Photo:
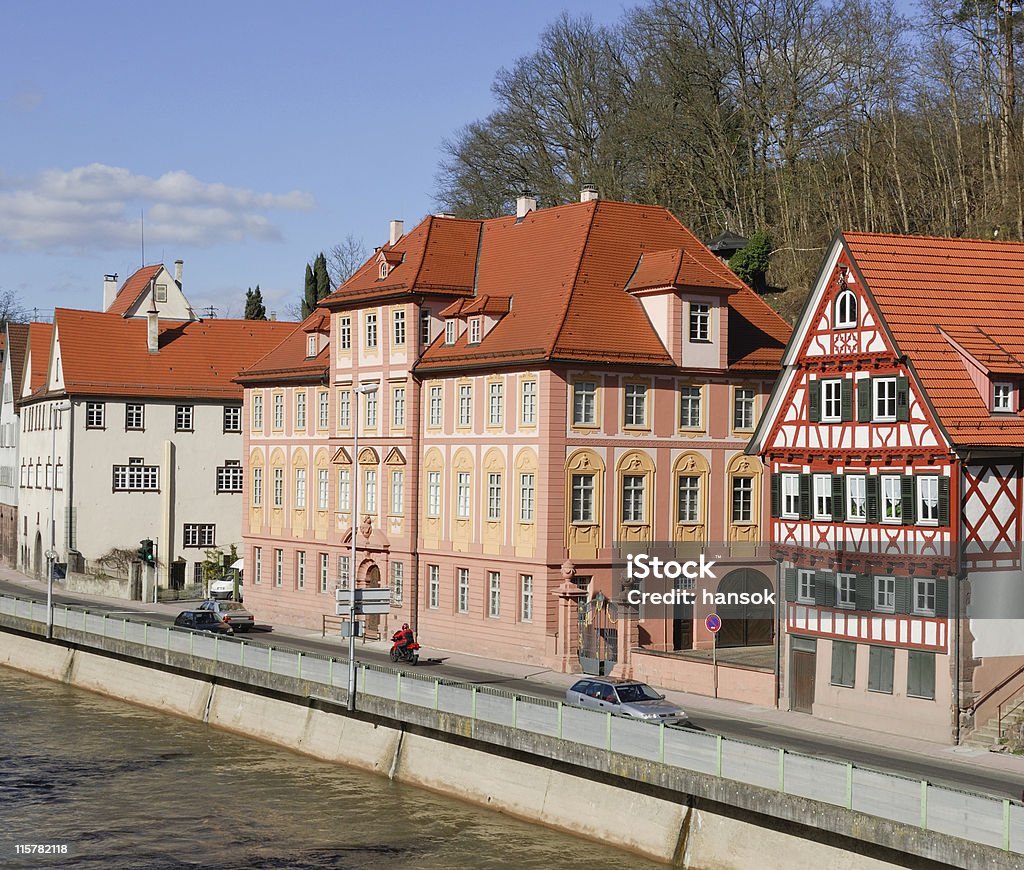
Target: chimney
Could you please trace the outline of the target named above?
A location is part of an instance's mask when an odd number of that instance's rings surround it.
[[[523,220],[528,213],[537,209],[537,198],[525,192],[516,199],[516,215],[517,221]]]
[[[103,297],[103,311],[108,310],[116,298],[118,286],[118,274],[104,274]]]
[[[147,313],[147,337],[148,351],[151,353],[159,353],[158,343],[159,335],[159,316],[154,297],[151,295],[151,303]]]
[[[580,203],[595,201],[599,199],[599,195],[597,186],[593,184],[587,183],[582,185],[580,196]]]
[[[401,220],[391,220],[389,228],[389,242],[392,246],[402,237],[404,228],[404,222]]]
[[[183,259],[177,259],[174,264],[175,266],[174,277],[177,284],[181,287],[182,283],[183,269]]]
[[[277,312],[272,310],[269,314],[269,320],[272,321],[276,321],[277,319]]]

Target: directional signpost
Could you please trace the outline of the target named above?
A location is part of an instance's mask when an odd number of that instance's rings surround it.
[[[356,615],[363,615],[386,614],[390,612],[391,588],[358,588],[354,590],[355,596],[355,609]],[[336,616],[348,616],[350,608],[353,590],[336,589]]]
[[[718,694],[717,648],[717,634],[722,626],[722,622],[721,617],[713,613],[706,616],[705,621],[705,625],[708,631],[712,634],[713,644],[712,654],[713,666],[714,696],[717,700]]]

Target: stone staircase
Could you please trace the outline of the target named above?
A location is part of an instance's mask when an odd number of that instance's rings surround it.
[[[1004,703],[1004,710],[1011,710],[1008,716],[1005,712],[1002,724],[1003,739],[1004,743],[1008,735],[1015,732],[1020,733],[1020,727],[1024,725],[1024,688]],[[975,728],[965,740],[966,745],[987,749],[999,744],[999,725],[997,717],[993,717],[988,721]]]

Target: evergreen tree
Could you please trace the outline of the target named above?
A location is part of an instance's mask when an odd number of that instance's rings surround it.
[[[314,261],[314,275],[316,283],[317,301],[324,298],[331,293],[331,281],[329,276],[325,254],[321,252]]]
[[[259,285],[254,289],[248,289],[246,293],[245,319],[250,320],[267,320],[266,311]]]
[[[766,274],[769,267],[772,248],[770,236],[762,229],[753,234],[746,246],[735,253],[728,262],[730,269],[756,292],[763,293],[767,291]]]
[[[301,307],[301,318],[306,319],[315,307],[318,300],[317,293],[316,282],[312,265],[307,262],[305,277],[304,294]]]

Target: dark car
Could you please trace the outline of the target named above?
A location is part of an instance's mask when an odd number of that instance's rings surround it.
[[[234,633],[230,625],[221,619],[217,614],[207,610],[187,610],[180,613],[176,618],[174,624],[175,626],[197,630],[230,635]]]
[[[244,607],[240,602],[209,599],[201,604],[197,610],[215,614],[227,624],[237,631],[246,632],[253,628],[255,623],[253,614]]]
[[[678,705],[666,700],[664,696],[646,684],[638,681],[628,681],[599,677],[590,677],[577,681],[566,693],[566,704],[605,711],[647,721],[669,724],[680,724],[687,722],[688,716]]]

